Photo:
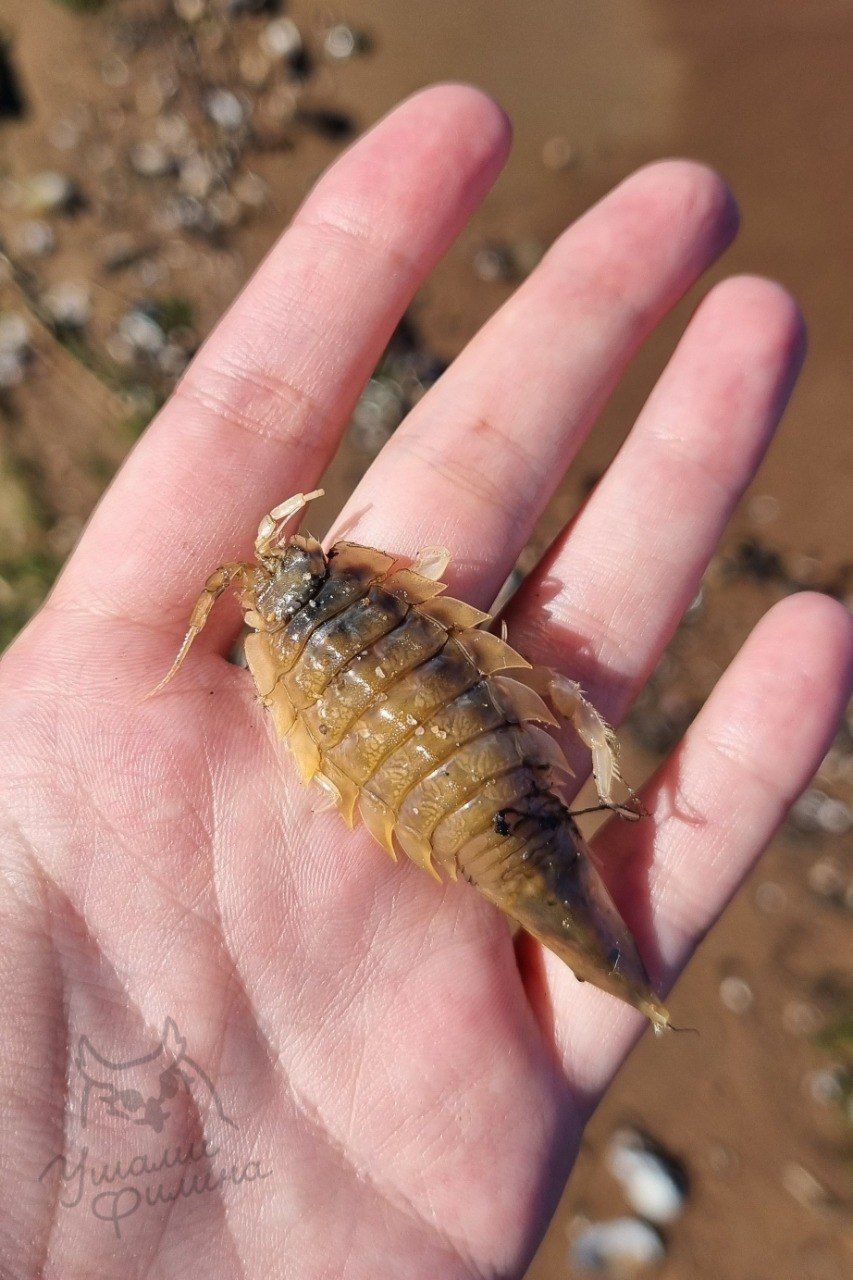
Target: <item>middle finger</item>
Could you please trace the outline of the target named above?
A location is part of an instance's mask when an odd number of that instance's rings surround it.
[[[535,271],[482,330],[414,410],[376,460],[350,500],[337,526],[346,536],[403,554],[426,544],[445,544],[455,557],[446,577],[454,590],[478,605],[489,606],[570,462],[631,357],[652,329],[727,245],[737,225],[734,206],[726,185],[713,171],[688,161],[663,161],[632,175],[562,235]]]

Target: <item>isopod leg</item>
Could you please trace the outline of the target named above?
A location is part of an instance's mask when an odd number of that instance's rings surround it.
[[[262,559],[278,549],[282,533],[291,520],[298,514],[312,501],[325,493],[321,488],[306,494],[298,493],[277,506],[263,518],[259,527],[255,547],[256,554]]]
[[[188,628],[175,659],[165,676],[145,697],[150,697],[159,692],[170,682],[180,669],[195,639],[207,623],[209,616],[216,601],[232,582],[250,567],[241,563],[232,563],[218,567],[209,577],[193,608]]]
[[[578,735],[591,752],[593,777],[602,806],[634,818],[639,814],[637,798],[622,776],[618,762],[619,743],[614,731],[584,694],[578,683],[548,669],[538,668],[537,678],[542,671],[547,695],[558,713],[569,720]],[[618,781],[627,791],[630,804],[625,806],[616,799],[613,788]]]
[[[451,555],[448,549],[442,546],[428,546],[420,550],[414,563],[410,566],[412,571],[434,581],[440,581],[450,562]]]

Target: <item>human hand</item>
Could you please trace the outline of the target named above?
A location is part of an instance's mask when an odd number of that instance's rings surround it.
[[[521,1275],[548,1224],[589,1114],[642,1028],[639,1014],[586,985],[528,939],[515,948],[503,919],[463,883],[438,885],[408,863],[394,867],[364,831],[345,832],[336,813],[319,813],[270,733],[246,673],[224,661],[240,620],[223,606],[168,692],[141,700],[170,663],[207,568],[248,552],[260,516],[288,494],[313,488],[336,448],[357,396],[412,295],[494,180],[509,147],[508,123],[490,100],[468,88],[442,85],[411,98],[361,140],[323,177],[114,481],[46,605],[2,661],[4,827],[0,1071],[0,1270],[9,1276],[284,1277],[505,1277]],[[487,608],[622,370],[644,338],[731,239],[735,219],[724,183],[698,164],[670,160],[641,170],[571,227],[399,428],[352,497],[337,526],[348,537],[402,554],[440,543],[452,551],[451,592]],[[719,284],[702,303],[623,449],[584,507],[513,601],[507,617],[512,643],[528,657],[576,676],[608,719],[619,722],[651,671],[693,595],[726,521],[768,444],[800,364],[803,334],[796,306],[778,285],[744,277]],[[828,746],[846,696],[852,636],[842,607],[807,593],[782,602],[760,623],[680,745],[641,794],[652,817],[639,825],[612,820],[595,843],[604,873],[661,990],[668,987],[765,845]],[[182,1172],[209,1181],[168,1199]],[[182,1166],[153,1167],[176,1150],[190,1153]],[[106,1163],[114,1173],[96,1186],[86,1177]],[[153,1053],[165,1024],[168,1048]]]

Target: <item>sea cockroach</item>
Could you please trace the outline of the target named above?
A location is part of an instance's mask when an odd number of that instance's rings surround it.
[[[620,810],[613,797],[618,774],[613,734],[577,684],[544,668],[533,668],[500,637],[483,628],[491,617],[467,604],[441,595],[448,555],[435,547],[406,567],[391,555],[349,542],[337,542],[326,555],[317,539],[284,530],[319,492],[293,496],[264,518],[257,534],[254,562],[224,564],[208,578],[175,661],[155,692],[174,677],[221,592],[234,586],[249,629],[244,650],[259,696],[272,715],[278,736],[288,740],[303,781],[319,783],[352,827],[356,813],[393,858],[398,849],[434,876],[462,877],[561,958],[578,976],[640,1009],[659,1030],[669,1024],[668,1012],[653,992],[635,944],[608,893],[561,793],[561,779],[571,771],[557,742],[542,726],[559,726],[551,707],[568,720],[591,752],[594,777],[602,805]]]

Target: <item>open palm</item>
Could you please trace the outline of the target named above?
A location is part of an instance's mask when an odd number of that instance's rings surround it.
[[[223,605],[176,681],[158,699],[141,700],[171,661],[192,601],[210,568],[248,553],[260,515],[293,492],[313,488],[334,451],[356,398],[413,293],[496,177],[508,149],[508,124],[494,104],[473,89],[445,85],[417,95],[376,127],[327,173],[204,349],[105,497],[48,603],[3,659],[3,838],[0,966],[0,1272],[16,1277],[446,1277],[520,1276],[546,1228],[589,1113],[642,1028],[635,1012],[587,986],[528,940],[514,947],[503,919],[462,883],[439,886],[409,864],[393,867],[372,839],[317,808],[273,738],[247,674],[224,661],[239,619]],[[450,548],[452,593],[488,607],[626,362],[651,329],[729,242],[736,222],[725,184],[705,167],[673,160],[639,171],[569,230],[416,408],[368,472],[337,526],[348,537],[406,555],[429,543]],[[760,461],[795,377],[803,341],[796,307],[777,285],[745,277],[718,285],[702,304],[622,451],[577,518],[518,594],[507,616],[511,642],[529,657],[579,677],[602,712],[618,722],[650,673],[692,595],[732,507]],[[825,751],[846,693],[851,638],[842,607],[817,595],[787,599],[762,622],[677,750],[644,792],[649,821],[609,824],[597,844],[603,871],[663,991],[726,902]]]

